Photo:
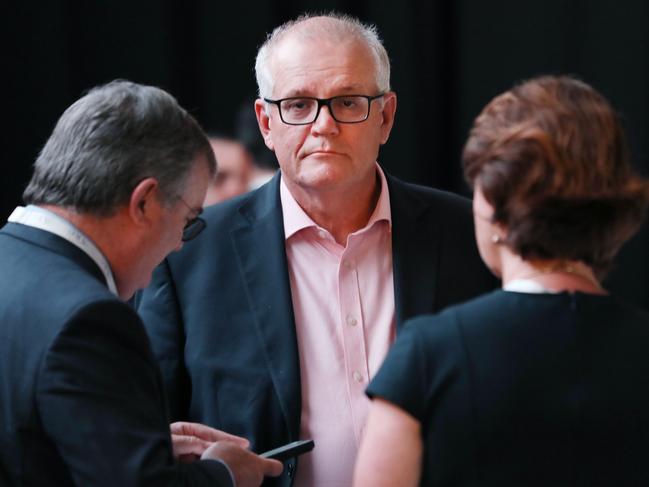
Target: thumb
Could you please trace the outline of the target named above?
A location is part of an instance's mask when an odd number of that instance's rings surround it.
[[[282,473],[283,469],[283,465],[280,461],[272,459],[264,459],[263,471],[265,476],[269,476],[274,477],[278,476]]]

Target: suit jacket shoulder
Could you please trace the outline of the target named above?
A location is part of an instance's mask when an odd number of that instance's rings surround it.
[[[0,263],[5,271],[0,276],[0,373],[0,418],[5,432],[0,448],[0,483],[38,485],[165,485],[175,481],[181,485],[197,485],[219,479],[226,467],[216,462],[192,467],[174,466],[161,379],[143,325],[135,312],[107,290],[101,273],[92,260],[76,247],[51,233],[16,224],[9,224],[0,231]]]
[[[409,318],[422,314],[440,311],[450,305],[459,303],[496,288],[499,283],[482,262],[475,242],[473,220],[470,200],[452,193],[403,182],[388,175],[393,223],[393,258],[395,285],[395,299],[398,325]]]

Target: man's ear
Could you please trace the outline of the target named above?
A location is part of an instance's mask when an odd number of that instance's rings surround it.
[[[266,102],[261,99],[256,99],[254,106],[259,128],[265,142],[265,144],[269,149],[274,151],[274,146],[271,135],[270,121],[270,117],[266,111]]]
[[[389,137],[394,122],[397,104],[397,97],[395,92],[391,91],[384,95],[382,104],[382,108],[381,115],[382,113],[381,134],[381,144],[385,144]]]
[[[160,203],[158,199],[159,185],[157,179],[150,177],[142,180],[132,191],[129,203],[129,214],[134,223],[141,224],[150,221],[154,214],[159,211]]]

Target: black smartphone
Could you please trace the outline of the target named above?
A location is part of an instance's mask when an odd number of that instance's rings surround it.
[[[299,440],[265,452],[260,454],[260,456],[265,458],[276,459],[280,461],[284,461],[310,451],[314,448],[314,441],[309,439],[310,440]]]

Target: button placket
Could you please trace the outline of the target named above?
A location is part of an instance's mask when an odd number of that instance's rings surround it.
[[[365,396],[364,390],[367,385],[368,372],[367,367],[368,360],[365,342],[360,289],[358,279],[358,272],[356,268],[354,259],[343,256],[339,274],[342,336],[344,341],[345,365],[348,375],[348,385],[350,396],[351,410],[356,438],[360,439],[362,425],[366,413]]]

